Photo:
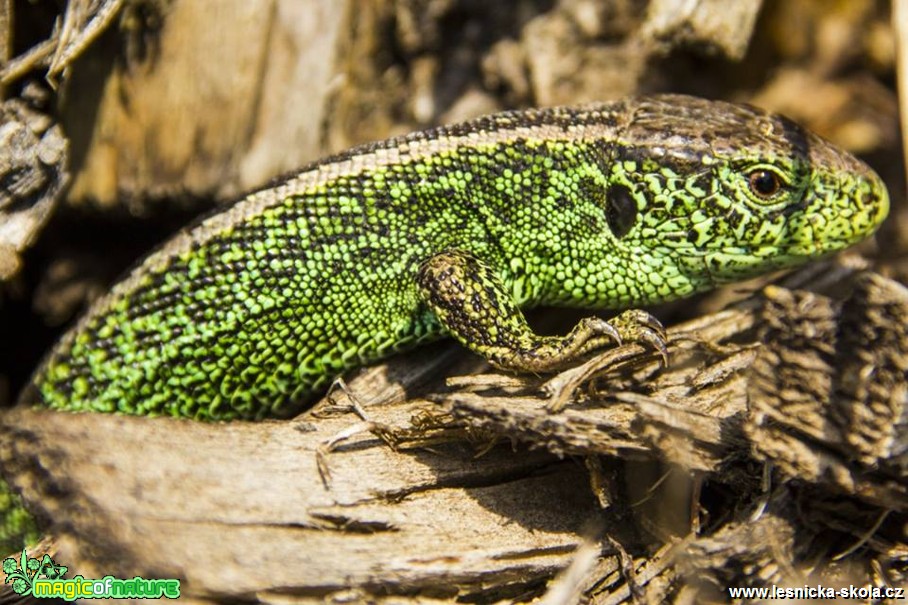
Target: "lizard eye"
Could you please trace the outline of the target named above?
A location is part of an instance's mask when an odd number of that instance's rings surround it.
[[[774,197],[782,188],[783,184],[781,179],[778,174],[770,170],[764,168],[760,168],[753,171],[748,174],[748,182],[751,192],[760,199],[768,200]]]

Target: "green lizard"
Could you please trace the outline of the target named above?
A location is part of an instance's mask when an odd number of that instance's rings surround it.
[[[721,284],[796,265],[846,247],[869,236],[888,214],[888,192],[869,167],[790,121],[749,107],[668,94],[579,107],[509,112],[360,147],[317,163],[275,186],[257,192],[177,235],[133,270],[64,337],[39,368],[20,401],[65,410],[177,416],[211,420],[290,415],[343,371],[447,334],[502,368],[543,373],[567,365],[593,350],[621,340],[638,340],[663,349],[661,327],[645,313],[631,311],[610,322],[588,317],[566,336],[538,336],[528,326],[520,309],[540,304],[593,308],[630,308],[680,298]]]

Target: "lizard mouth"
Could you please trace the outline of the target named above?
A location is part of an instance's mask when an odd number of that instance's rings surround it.
[[[878,176],[872,172],[866,175],[853,176],[840,191],[838,199],[824,200],[807,209],[797,225],[792,225],[793,240],[781,251],[790,255],[812,258],[828,254],[856,244],[872,235],[888,215],[889,207],[888,193]]]
[[[809,262],[827,257],[864,238],[860,237],[856,239],[837,241],[814,239],[787,246],[771,245],[738,246],[706,251],[688,258],[685,272],[689,275],[695,273],[706,279],[710,287],[716,287],[765,274],[770,272],[796,268]]]

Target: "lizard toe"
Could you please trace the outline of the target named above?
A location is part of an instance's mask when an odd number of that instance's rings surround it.
[[[667,335],[664,327],[661,322],[649,313],[639,309],[631,309],[623,312],[609,322],[619,334],[622,342],[637,342],[648,346],[660,355],[664,367],[668,365]]]
[[[616,346],[620,346],[623,342],[623,340],[620,329],[616,327],[609,322],[597,317],[589,317],[581,321],[585,322],[591,333],[598,336],[606,336],[610,338]]]

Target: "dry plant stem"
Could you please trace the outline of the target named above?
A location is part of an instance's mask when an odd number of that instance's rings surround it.
[[[541,605],[565,605],[571,603],[577,603],[581,597],[584,586],[595,567],[601,552],[601,548],[599,544],[588,539],[575,551],[573,559],[568,567],[564,570],[553,580],[546,593],[536,604]]]
[[[558,413],[567,406],[575,392],[581,385],[588,382],[595,375],[606,370],[618,369],[623,365],[640,358],[651,351],[645,346],[638,344],[633,344],[612,349],[576,367],[560,373],[543,384],[541,388],[542,392],[551,399],[548,408],[551,413]]]
[[[57,46],[57,38],[53,37],[38,44],[24,54],[5,63],[2,70],[0,70],[0,84],[6,86],[14,82],[38,67],[48,64],[51,56]]]
[[[900,110],[903,149],[908,149],[908,110],[908,0],[892,0],[892,21],[897,47],[897,74]],[[908,173],[908,153],[905,157],[906,165],[906,173]]]
[[[12,42],[13,32],[12,27],[14,16],[14,7],[13,0],[0,0],[0,64],[5,65],[10,58],[10,54],[12,51]]]
[[[665,595],[674,576],[672,554],[678,545],[665,545],[656,552],[653,556],[633,561],[630,565],[637,570],[633,574],[638,595],[634,595],[634,589],[630,583],[622,582],[615,582],[620,578],[614,572],[601,584],[594,589],[590,603],[596,605],[614,605],[637,602],[639,598],[656,599],[651,602],[659,602]],[[611,590],[605,591],[599,590],[607,585]],[[626,575],[628,570],[624,569],[619,574]]]
[[[53,78],[60,74],[90,45],[109,27],[126,3],[126,0],[70,0],[67,5],[62,27],[55,50],[48,69],[48,77]]]

